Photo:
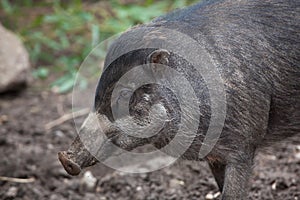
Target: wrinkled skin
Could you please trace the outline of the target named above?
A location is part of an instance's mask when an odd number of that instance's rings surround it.
[[[222,199],[239,200],[246,199],[249,179],[252,172],[253,159],[258,149],[268,146],[273,143],[295,135],[300,132],[300,47],[299,43],[300,35],[300,9],[299,1],[287,1],[283,0],[265,1],[256,0],[252,1],[243,0],[238,2],[231,0],[223,1],[208,1],[158,18],[148,24],[133,28],[122,35],[111,47],[107,55],[105,69],[100,79],[96,93],[94,110],[81,129],[81,133],[101,132],[106,135],[99,145],[101,158],[105,159],[117,152],[106,145],[107,140],[126,150],[130,150],[146,144],[152,144],[158,148],[164,147],[175,136],[181,116],[178,102],[172,92],[166,88],[156,85],[146,85],[133,92],[128,88],[124,89],[117,99],[130,98],[130,116],[121,116],[121,120],[115,120],[112,115],[111,106],[111,94],[116,83],[123,74],[134,67],[143,64],[155,63],[167,65],[181,72],[190,82],[195,91],[201,106],[200,122],[197,135],[189,149],[183,154],[181,158],[192,160],[199,160],[198,153],[209,124],[211,114],[209,93],[206,85],[202,77],[194,71],[189,62],[167,50],[161,49],[140,49],[122,56],[110,63],[110,57],[122,48],[126,48],[136,42],[137,46],[143,47],[147,40],[135,41],[135,31],[145,26],[148,30],[145,34],[155,33],[156,27],[165,27],[177,30],[190,36],[203,45],[217,65],[226,91],[227,110],[225,124],[220,137],[214,148],[204,159],[208,162],[222,194]],[[59,158],[68,173],[72,175],[78,175],[81,169],[95,164],[97,160],[86,150],[77,136],[68,151],[59,153]],[[155,104],[163,107],[168,120],[161,131],[155,136],[148,138],[137,138],[124,133],[120,127],[134,125],[144,126],[154,120],[148,112]],[[99,123],[104,130],[99,130],[95,122]],[[167,154],[176,156],[176,150]],[[118,107],[118,99],[112,104]],[[198,36],[199,31],[205,36]],[[161,116],[156,113],[156,119]]]

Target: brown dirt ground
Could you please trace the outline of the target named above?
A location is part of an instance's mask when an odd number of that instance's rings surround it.
[[[58,151],[66,149],[76,134],[73,121],[69,121],[49,131],[44,130],[45,124],[71,111],[71,95],[58,95],[46,91],[43,83],[37,82],[21,93],[12,93],[0,96],[0,176],[22,178],[29,178],[34,177],[35,181],[31,183],[18,183],[7,181],[0,181],[0,199],[14,199],[31,200],[36,199],[40,200],[47,199],[53,200],[80,199],[126,199],[130,200],[141,199],[203,199],[217,193],[217,186],[206,164],[186,161],[161,170],[145,174],[126,174],[112,170],[100,164],[89,169],[98,180],[95,189],[87,189],[83,183],[83,173],[77,177],[68,176],[58,161],[57,156]],[[272,148],[268,151],[258,155],[251,184],[250,199],[261,200],[295,200],[300,199],[300,145],[297,138],[292,141],[283,143]]]

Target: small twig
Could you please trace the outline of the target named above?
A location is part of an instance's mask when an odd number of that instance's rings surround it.
[[[64,113],[63,103],[62,96],[59,96],[58,101],[59,99],[59,104],[58,102],[56,106],[57,112],[60,114],[58,115],[63,115]]]
[[[89,108],[86,108],[72,113],[68,113],[55,120],[50,122],[45,125],[45,129],[48,130],[52,129],[52,128],[57,126],[73,118],[75,118],[88,114],[90,110]]]
[[[0,176],[0,181],[16,182],[17,183],[30,183],[35,181],[35,178],[18,178],[6,177]]]

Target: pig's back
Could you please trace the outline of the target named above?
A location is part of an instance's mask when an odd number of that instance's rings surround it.
[[[160,26],[178,30],[188,35],[203,44],[215,61],[225,84],[227,95],[228,116],[225,125],[231,130],[244,128],[232,123],[231,115],[239,118],[241,124],[246,122],[255,126],[254,130],[260,132],[259,135],[265,137],[264,145],[267,139],[271,142],[288,137],[300,132],[300,18],[300,1],[287,1],[283,0],[265,1],[256,0],[252,1],[238,1],[227,0],[223,1],[206,1],[186,9],[176,11],[154,20],[155,26]]]

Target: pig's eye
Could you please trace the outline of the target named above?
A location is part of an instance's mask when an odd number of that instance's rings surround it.
[[[144,100],[146,101],[150,101],[150,95],[148,94],[144,94],[143,97]]]
[[[124,99],[128,99],[132,96],[133,92],[130,90],[126,90],[128,89],[120,91],[119,97]]]

